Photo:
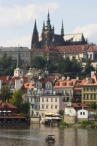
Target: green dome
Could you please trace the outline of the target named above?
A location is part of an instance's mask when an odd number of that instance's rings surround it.
[[[23,69],[17,68],[16,67],[15,71],[19,71]]]
[[[31,70],[32,70],[32,68],[28,69]]]
[[[25,75],[31,76],[35,75],[34,74],[30,72]]]

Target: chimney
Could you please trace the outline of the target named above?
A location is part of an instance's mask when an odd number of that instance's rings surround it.
[[[79,77],[76,77],[77,82],[79,79]]]
[[[94,74],[95,76],[95,71],[91,71],[91,78]]]
[[[9,76],[7,76],[7,82],[9,80]]]
[[[67,81],[71,80],[70,79],[69,75],[68,77],[67,75]]]

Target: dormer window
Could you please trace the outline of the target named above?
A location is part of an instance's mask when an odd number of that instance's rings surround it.
[[[56,83],[55,86],[58,86],[58,83]]]
[[[62,82],[62,86],[65,86],[67,84],[63,83]]]

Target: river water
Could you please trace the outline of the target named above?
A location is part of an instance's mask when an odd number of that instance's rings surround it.
[[[11,126],[0,126],[0,146],[97,146],[97,129],[83,129],[69,128],[65,128],[53,127],[42,125],[35,124],[31,124],[31,125]],[[49,134],[55,135],[56,142],[53,144],[51,143],[49,144],[45,142],[45,136]]]

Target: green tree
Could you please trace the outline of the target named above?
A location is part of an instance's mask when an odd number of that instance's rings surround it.
[[[59,110],[59,112],[58,113],[63,116],[64,114],[64,110]]]
[[[90,104],[89,107],[89,108],[94,109],[96,110],[97,108],[97,104],[94,102]]]
[[[32,57],[31,61],[32,67],[38,68],[38,69],[42,68],[42,70],[45,66],[46,62],[41,56],[34,56],[36,57]]]
[[[13,99],[10,99],[9,102],[14,105],[18,108],[18,113],[23,114],[28,114],[29,109],[30,107],[30,103],[28,102],[23,103],[23,101],[22,94],[23,94],[21,89],[20,89],[16,91],[15,91],[13,95]]]
[[[0,96],[0,100],[6,101],[7,99],[9,102],[10,96],[10,89],[9,91],[8,87],[4,87],[1,89]]]
[[[93,66],[91,64],[92,60],[91,62],[91,59],[87,59],[86,61],[85,70],[85,74],[89,74],[90,75],[89,73],[92,73],[90,72],[95,70]]]
[[[14,105],[18,108],[18,112],[21,113],[23,101],[22,94],[22,90],[20,89],[16,91],[15,91],[13,95],[13,99],[10,99],[9,102]]]
[[[22,104],[21,113],[26,114],[28,114],[28,112],[30,108],[30,103],[28,102],[26,102]]]

